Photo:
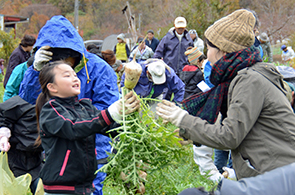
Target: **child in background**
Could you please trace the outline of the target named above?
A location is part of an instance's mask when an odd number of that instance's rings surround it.
[[[199,51],[197,47],[192,47],[194,48],[189,47],[185,54],[188,57],[189,65],[184,66],[182,74],[180,74],[180,79],[184,82],[185,86],[185,90],[184,99],[193,95],[200,92],[202,91],[196,86],[204,79],[202,71],[202,64],[203,62],[206,58],[203,53]]]
[[[118,42],[114,48],[114,52],[116,55],[116,57],[117,59],[122,61],[123,62],[127,62],[128,59],[130,54],[130,51],[125,41],[124,40],[124,34],[122,33],[117,36],[117,40]]]
[[[114,123],[115,120],[120,120],[120,113],[122,106],[121,100],[114,102],[108,109],[99,111],[92,104],[89,99],[85,99],[77,100],[80,93],[80,81],[72,67],[64,61],[56,61],[48,64],[43,67],[39,76],[39,80],[42,90],[36,102],[36,110],[38,127],[40,131],[40,136],[36,142],[37,146],[41,144],[45,152],[45,164],[40,173],[44,185],[45,195],[56,194],[83,194],[90,195],[94,190],[92,184],[97,168],[97,163],[95,155],[95,133],[108,135],[107,132]],[[126,100],[127,113],[133,112],[139,108],[139,102],[132,91],[125,96]],[[115,136],[116,132],[112,132],[110,136]]]

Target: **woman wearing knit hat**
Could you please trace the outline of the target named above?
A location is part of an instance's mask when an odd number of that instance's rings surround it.
[[[233,165],[238,179],[255,176],[285,165],[290,164],[295,161],[295,116],[292,112],[292,109],[285,95],[285,90],[283,86],[283,77],[276,69],[274,65],[269,63],[263,63],[257,49],[253,46],[254,38],[253,28],[255,24],[255,19],[252,13],[244,9],[240,9],[225,17],[217,21],[205,31],[206,44],[208,49],[207,54],[208,59],[212,64],[212,68],[210,80],[215,87],[204,93],[195,95],[183,101],[183,107],[187,110],[183,110],[171,102],[163,100],[157,107],[157,114],[163,118],[171,122],[180,128],[179,135],[185,139],[189,139],[196,143],[206,145],[213,148],[224,149],[231,149]],[[215,122],[220,111],[224,119],[221,124]]]
[[[201,92],[201,88],[200,90],[197,85],[203,80],[204,80],[203,74],[201,70],[203,62],[206,58],[203,53],[196,47],[189,49],[184,53],[187,57],[190,64],[185,66],[184,67],[180,75],[180,79],[184,82],[185,86],[185,91],[184,98],[186,98],[198,93]]]

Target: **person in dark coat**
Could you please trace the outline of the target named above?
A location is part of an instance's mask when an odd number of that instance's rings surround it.
[[[191,63],[188,65],[184,66],[183,70],[183,74],[181,74],[180,79],[184,82],[185,86],[185,90],[184,99],[193,95],[202,91],[201,90],[197,85],[204,80],[203,74],[201,70],[202,64],[203,62],[206,58],[202,52],[196,47],[193,48],[189,49],[184,54],[188,57],[188,61]]]
[[[153,58],[163,59],[163,60],[167,65],[173,69],[178,76],[182,71],[183,67],[188,64],[187,58],[184,54],[184,53],[189,46],[190,46],[194,47],[194,43],[186,29],[187,23],[185,18],[181,17],[177,17],[174,22],[174,27],[170,29],[160,42],[154,54]]]
[[[36,119],[35,106],[27,102],[18,96],[15,96],[4,102],[0,104],[0,150],[8,153],[8,159],[9,167],[13,173],[15,177],[17,177],[29,173],[32,177],[32,181],[30,186],[32,193],[34,193],[38,183],[39,179],[39,173],[43,165],[42,151],[42,147],[35,147],[35,141],[39,135],[37,128],[37,123]]]
[[[158,39],[154,37],[154,33],[153,30],[148,30],[147,33],[147,39],[145,41],[146,46],[150,47],[153,51],[154,53],[159,43],[159,40]]]
[[[102,57],[101,53],[98,47],[94,44],[89,44],[86,49],[87,49],[88,52],[95,54],[100,57]]]
[[[32,49],[36,41],[35,37],[34,37],[30,35],[25,35],[21,41],[21,42],[17,48],[13,51],[9,59],[9,60],[5,76],[3,84],[4,88],[5,88],[9,78],[14,68],[18,65],[22,63],[27,61],[31,55],[30,52]]]

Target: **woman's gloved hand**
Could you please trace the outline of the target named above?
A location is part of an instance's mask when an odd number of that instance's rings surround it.
[[[224,172],[222,174],[225,178],[232,179],[236,180],[237,178],[236,177],[235,170],[231,168],[225,167],[222,168]]]
[[[179,130],[181,129],[177,128],[179,129],[175,129],[173,133],[176,133],[176,136],[183,139],[183,140],[178,141],[182,146],[186,145],[193,144],[193,141],[189,139],[188,140],[184,140],[179,134]]]
[[[166,100],[163,100],[162,103],[160,103],[158,104],[156,109],[157,111],[156,113],[161,117],[166,120],[177,126],[179,126],[180,123],[183,118],[188,112],[175,105],[175,103],[170,102]]]
[[[39,49],[38,49],[36,53],[35,53],[33,65],[35,70],[40,71],[46,63],[50,61],[52,58],[53,53],[50,51],[47,50],[50,49],[50,46],[43,46]]]
[[[137,97],[134,93],[135,92],[131,91],[124,96],[125,114],[129,114],[134,112],[134,111],[138,110],[140,106],[140,102]],[[109,106],[108,110],[110,114],[113,119],[113,120],[118,121],[122,120],[122,99],[119,100],[115,102],[110,106]]]

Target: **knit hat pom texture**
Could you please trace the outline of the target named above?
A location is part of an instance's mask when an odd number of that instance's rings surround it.
[[[222,51],[229,53],[235,52],[245,48],[249,47],[254,44],[255,38],[253,30],[255,23],[255,18],[252,13],[244,9],[239,9],[229,15],[218,20],[205,31],[205,36],[210,42],[216,46]]]

